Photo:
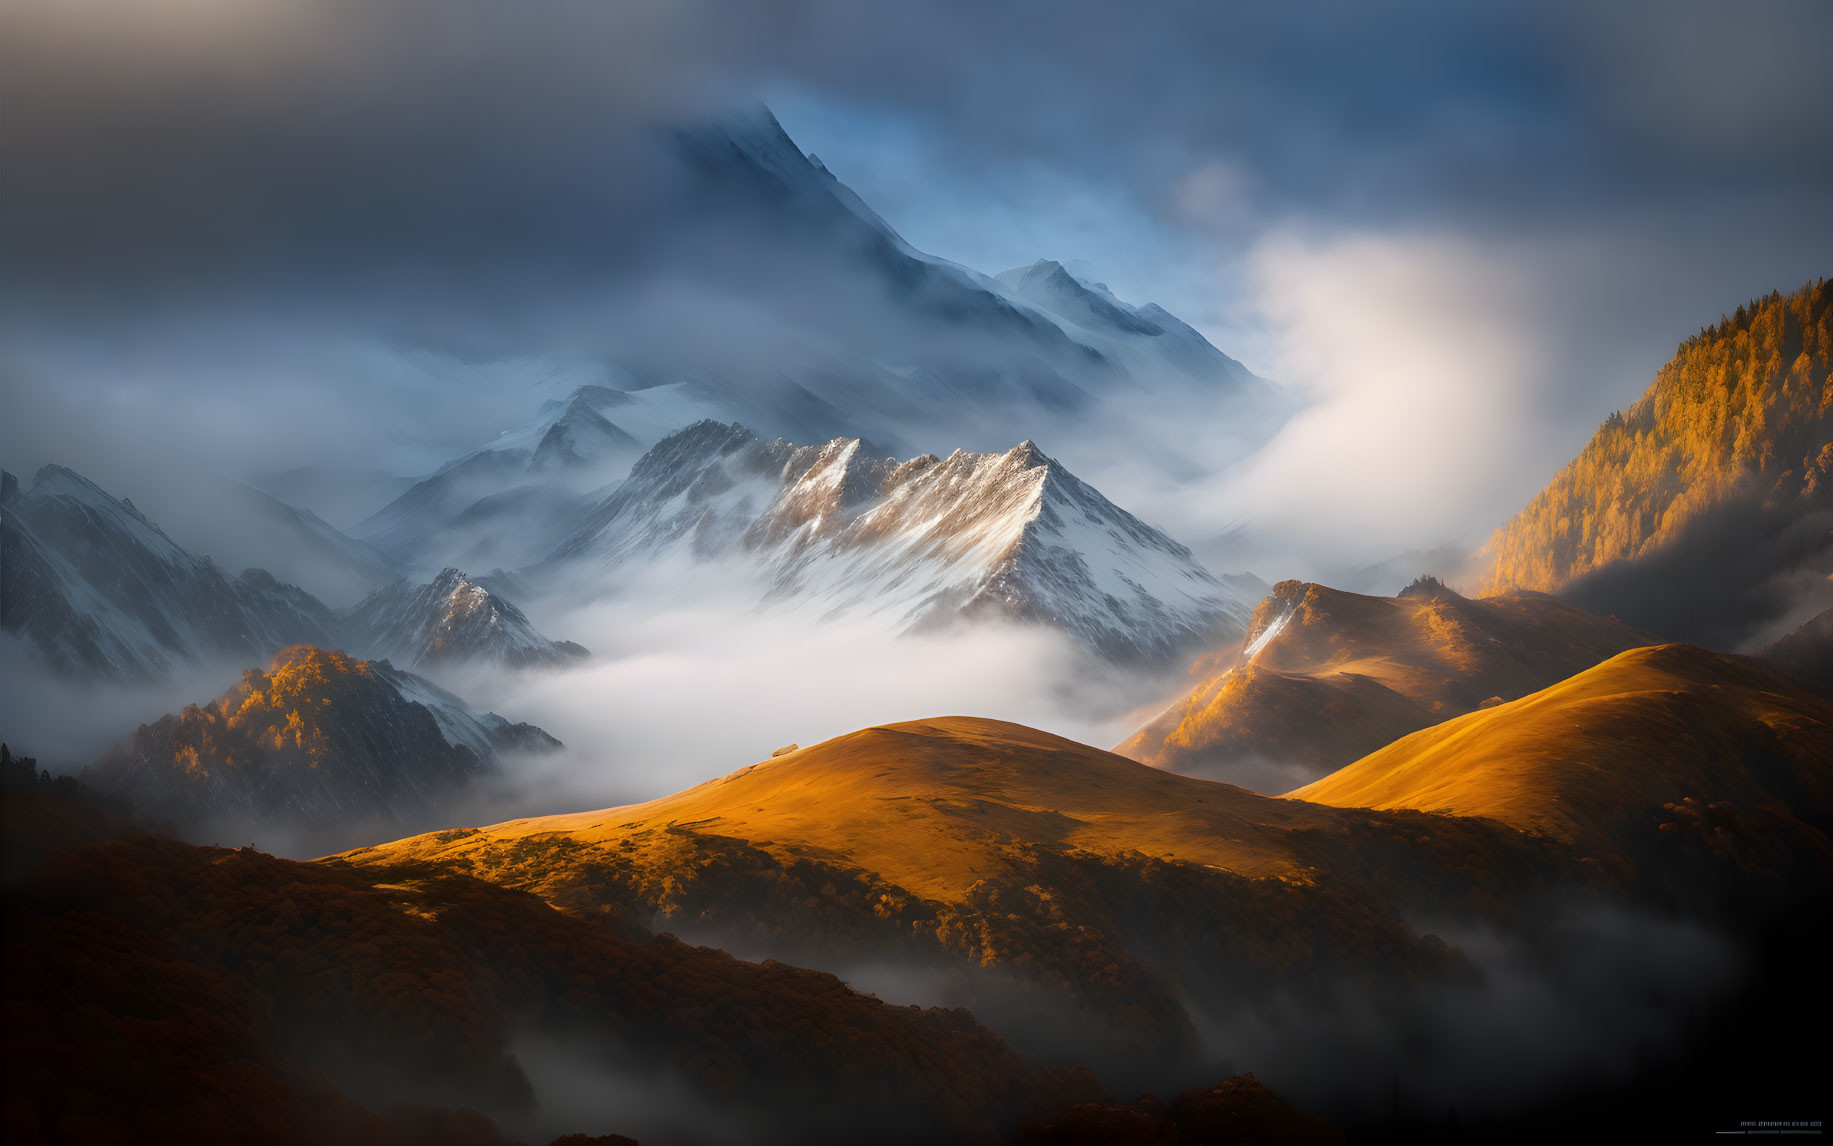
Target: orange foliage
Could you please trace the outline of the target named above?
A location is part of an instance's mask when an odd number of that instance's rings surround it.
[[[1607,419],[1586,447],[1532,502],[1491,538],[1486,550],[1494,559],[1488,589],[1528,588],[1553,592],[1584,573],[1617,560],[1638,558],[1673,539],[1697,516],[1741,492],[1782,504],[1804,496],[1825,498],[1833,461],[1833,282],[1820,280],[1785,298],[1776,293],[1738,309],[1736,315],[1686,341],[1637,403]]]

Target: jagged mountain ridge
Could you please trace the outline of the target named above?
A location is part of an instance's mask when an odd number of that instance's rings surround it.
[[[1208,387],[1252,392],[1266,385],[1242,364],[1222,353],[1196,330],[1154,302],[1137,307],[1121,301],[1103,284],[1085,279],[1054,260],[1041,259],[1031,265],[1003,272],[993,277],[1010,295],[1072,325],[1080,336],[1100,346],[1105,357],[1121,364],[1136,376],[1150,376],[1168,366],[1191,383]]]
[[[270,826],[309,826],[377,819],[401,823],[426,815],[475,780],[497,770],[503,752],[551,751],[561,744],[538,728],[474,709],[427,681],[382,662],[363,661],[303,644],[282,650],[265,669],[246,670],[241,681],[214,700],[141,726],[126,743],[109,751],[83,771],[84,780],[104,791],[127,794],[139,807],[195,824],[232,816]]]
[[[641,328],[623,341],[614,366],[633,377],[632,389],[689,380],[715,406],[703,416],[744,423],[765,436],[808,442],[860,435],[900,454],[959,447],[986,451],[1025,437],[1061,436],[1097,417],[1119,439],[1154,451],[1149,461],[1179,473],[1209,472],[1215,445],[1182,448],[1156,431],[1151,396],[1210,399],[1200,415],[1217,425],[1240,423],[1242,440],[1254,439],[1285,413],[1273,390],[1160,307],[1107,303],[1122,322],[1086,325],[980,272],[918,250],[816,159],[804,154],[766,107],[759,106],[671,133],[681,181],[665,230],[677,228],[688,237],[672,267],[693,289],[698,327],[745,327],[729,339],[663,341]]]
[[[616,482],[645,445],[605,415],[633,400],[608,386],[588,385],[576,388],[563,399],[548,401],[533,420],[445,464],[352,528],[352,534],[412,569],[439,569],[455,563],[485,567],[522,565],[553,544],[592,502],[586,493]]]
[[[228,577],[208,559],[184,551],[128,501],[116,499],[67,467],[47,464],[24,493],[9,473],[0,515],[4,530],[0,625],[9,634],[31,642],[54,669],[64,674],[124,680],[147,679],[208,657],[264,660],[282,646],[304,642],[332,643],[335,618],[317,599],[256,569],[238,580]]]
[[[588,651],[573,642],[553,642],[537,631],[520,609],[499,594],[469,580],[462,571],[449,567],[427,584],[415,586],[404,580],[375,592],[340,619],[345,642],[369,656],[384,657],[408,669],[427,669],[456,664],[500,664],[510,668],[559,667],[585,659]]]
[[[63,676],[128,681],[156,679],[178,666],[217,661],[263,664],[283,648],[298,644],[344,649],[362,657],[400,657],[403,663],[428,668],[482,662],[517,667],[565,664],[586,654],[579,646],[543,638],[514,604],[452,570],[422,587],[399,581],[341,614],[263,569],[249,569],[236,579],[225,576],[210,559],[187,552],[134,507],[62,466],[46,466],[27,492],[7,473],[0,518],[5,540],[0,552],[0,613],[7,635],[29,643]]]
[[[637,463],[627,481],[597,506],[533,574],[547,584],[589,587],[621,563],[684,552],[704,561],[740,554],[755,572],[763,600],[813,600],[830,616],[857,612],[884,615],[903,630],[989,615],[1061,629],[1101,655],[1117,661],[1162,661],[1207,634],[1225,633],[1245,621],[1248,603],[1203,570],[1186,548],[1110,502],[1027,441],[1003,454],[926,455],[905,461],[879,457],[860,439],[836,439],[818,447],[764,441],[744,427],[706,421],[663,440]]]

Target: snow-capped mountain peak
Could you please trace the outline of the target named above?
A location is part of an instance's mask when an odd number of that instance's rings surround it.
[[[559,468],[588,466],[602,461],[613,454],[631,455],[642,449],[641,443],[605,417],[589,395],[576,391],[536,444],[527,467],[532,473]]]
[[[993,616],[1065,630],[1095,652],[1118,661],[1161,661],[1196,643],[1239,629],[1253,604],[1209,577],[1186,548],[1105,499],[1028,440],[1000,454],[956,451],[904,460],[878,457],[857,437],[813,446],[763,441],[742,426],[702,422],[664,440],[636,464],[629,480],[596,508],[535,575],[586,592],[624,562],[682,551],[704,560],[742,553],[765,601],[813,601],[828,615],[857,613],[884,616],[900,629],[931,626],[966,617]]]
[[[410,669],[426,670],[463,664],[500,664],[509,667],[557,667],[586,658],[587,650],[570,642],[553,642],[541,634],[516,605],[471,580],[457,568],[446,568],[429,583],[417,586],[403,580],[370,595],[343,618],[343,633],[350,647],[369,657],[384,658]]]

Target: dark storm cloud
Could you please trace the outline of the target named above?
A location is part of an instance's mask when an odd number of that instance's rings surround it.
[[[1168,191],[1209,162],[1230,165],[1262,208],[1391,222],[1455,212],[1506,218],[1618,208],[1647,196],[1754,196],[1775,204],[1833,180],[1833,95],[1818,53],[1833,37],[1833,10],[1813,3],[1743,5],[1161,4],[1125,9],[1088,3],[865,5],[828,0],[768,4],[318,0],[234,5],[212,0],[166,0],[144,5],[25,0],[8,7],[5,44],[5,242],[17,287],[123,284],[123,274],[168,291],[204,284],[229,265],[282,286],[386,273],[491,294],[616,258],[641,219],[643,168],[630,157],[631,132],[783,84],[917,111],[946,125],[944,136],[960,157],[1040,156],[1065,169],[1136,182],[1140,196],[1175,211]]]

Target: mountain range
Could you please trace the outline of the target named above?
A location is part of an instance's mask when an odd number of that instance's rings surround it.
[[[586,360],[531,360],[525,372],[550,394],[550,410],[417,479],[428,488],[406,495],[389,481],[372,482],[379,494],[350,534],[427,573],[444,565],[513,568],[477,529],[450,540],[424,525],[429,516],[448,520],[484,498],[551,484],[550,461],[534,458],[557,415],[572,410],[571,451],[606,482],[643,447],[701,419],[744,423],[765,437],[808,442],[858,436],[900,456],[960,447],[987,452],[1028,436],[1053,441],[1081,437],[1092,418],[1132,465],[1181,477],[1214,472],[1234,458],[1217,456],[1214,433],[1203,441],[1164,434],[1166,411],[1180,409],[1248,449],[1289,414],[1289,400],[1160,305],[1123,303],[1104,285],[1050,260],[991,277],[918,250],[815,158],[802,153],[767,108],[760,106],[670,132],[651,161],[678,183],[654,231],[682,238],[670,248],[671,284],[691,322],[683,338],[681,309],[656,315],[639,301],[612,316],[607,350]],[[325,504],[350,505],[347,472],[318,474]],[[309,473],[286,476],[293,499],[315,505]],[[516,513],[483,509],[496,527],[517,527]],[[1108,464],[1105,451],[1090,451],[1090,464]]]
[[[0,631],[30,645],[54,671],[74,679],[157,680],[181,665],[262,663],[293,644],[342,649],[367,657],[395,657],[409,667],[435,668],[463,663],[503,664],[511,667],[558,666],[580,660],[585,649],[542,637],[515,605],[450,569],[422,587],[397,581],[341,614],[263,569],[250,569],[232,580],[211,561],[179,546],[128,500],[118,500],[67,468],[53,465],[42,468],[27,491],[8,473],[0,497]],[[313,531],[339,547],[350,540],[318,521]]]
[[[763,600],[807,600],[826,617],[858,612],[889,616],[899,629],[931,627],[975,617],[994,617],[1055,627],[1111,661],[1161,663],[1194,643],[1240,629],[1249,606],[1242,592],[1208,575],[1185,547],[1118,507],[1027,441],[1001,454],[926,455],[904,461],[876,456],[868,443],[853,437],[815,446],[763,441],[745,427],[708,422],[694,425],[661,442],[640,460],[627,480],[590,511],[531,576],[547,585],[588,591],[611,582],[607,572],[627,563],[684,555],[703,562],[740,558]]]
[[[1063,417],[1101,410],[1115,435],[1129,441],[1141,398],[1199,393],[1209,409],[1249,420],[1265,417],[1272,402],[1268,386],[1158,306],[1132,307],[1047,261],[1018,276],[989,277],[917,250],[814,157],[805,156],[762,105],[675,134],[687,173],[684,210],[692,228],[728,237],[698,268],[710,286],[755,299],[768,309],[781,351],[756,372],[730,366],[701,378],[708,386],[756,408],[732,414],[768,434],[805,440],[861,435],[897,451],[939,443],[990,447],[984,436],[1022,427],[1051,429]],[[792,292],[771,289],[785,281],[797,284]]]
[[[298,643],[330,644],[336,619],[318,600],[255,569],[240,579],[230,579],[209,560],[184,551],[127,500],[118,501],[70,469],[49,464],[38,472],[31,487],[23,492],[11,473],[0,479],[0,573],[0,629],[31,641],[53,669],[66,675],[145,680],[207,657],[262,661],[279,648]]]
[[[656,226],[671,261],[634,291],[607,288],[576,360],[530,386],[530,421],[416,452],[409,479],[360,458],[343,524],[246,485],[154,521],[64,466],[0,477],[0,621],[13,665],[58,675],[52,718],[105,724],[190,669],[240,681],[139,726],[77,774],[54,778],[4,747],[5,1133],[15,1141],[368,1142],[613,1146],[659,1142],[1324,1143],[1414,1140],[1676,1137],[1779,1115],[1767,1098],[1824,1089],[1824,1060],[1781,1037],[1827,1026],[1833,926],[1833,371],[1833,285],[1757,300],[1693,338],[1487,546],[1479,595],[1423,576],[1390,598],[1212,572],[1152,519],[1167,503],[1117,506],[1107,477],[1148,473],[1196,494],[1286,416],[1281,394],[1159,305],[1126,303],[1091,273],[1045,258],[990,277],[918,251],[761,109],[656,136],[677,178]],[[562,748],[546,731],[470,705],[438,685],[472,669],[559,730],[554,704],[598,705],[635,724],[653,665],[625,646],[613,673],[559,675],[591,657],[529,619],[649,606],[653,586],[798,623],[861,622],[886,642],[813,682],[768,660],[729,679],[822,695],[830,681],[887,669],[901,635],[1025,625],[1064,638],[1045,647],[1115,696],[1191,663],[1183,693],[1111,752],[982,712],[894,720],[770,754],[708,760],[700,727],[736,725],[752,699],[689,677],[649,743],[619,727],[575,749],[577,774],[714,777],[643,803],[568,811],[526,759]],[[270,849],[299,838],[345,850],[308,862],[181,842],[246,830]],[[240,576],[172,539],[231,504],[221,556]],[[1086,696],[1039,669],[1061,719]],[[657,608],[640,639],[675,642],[674,616]]]

